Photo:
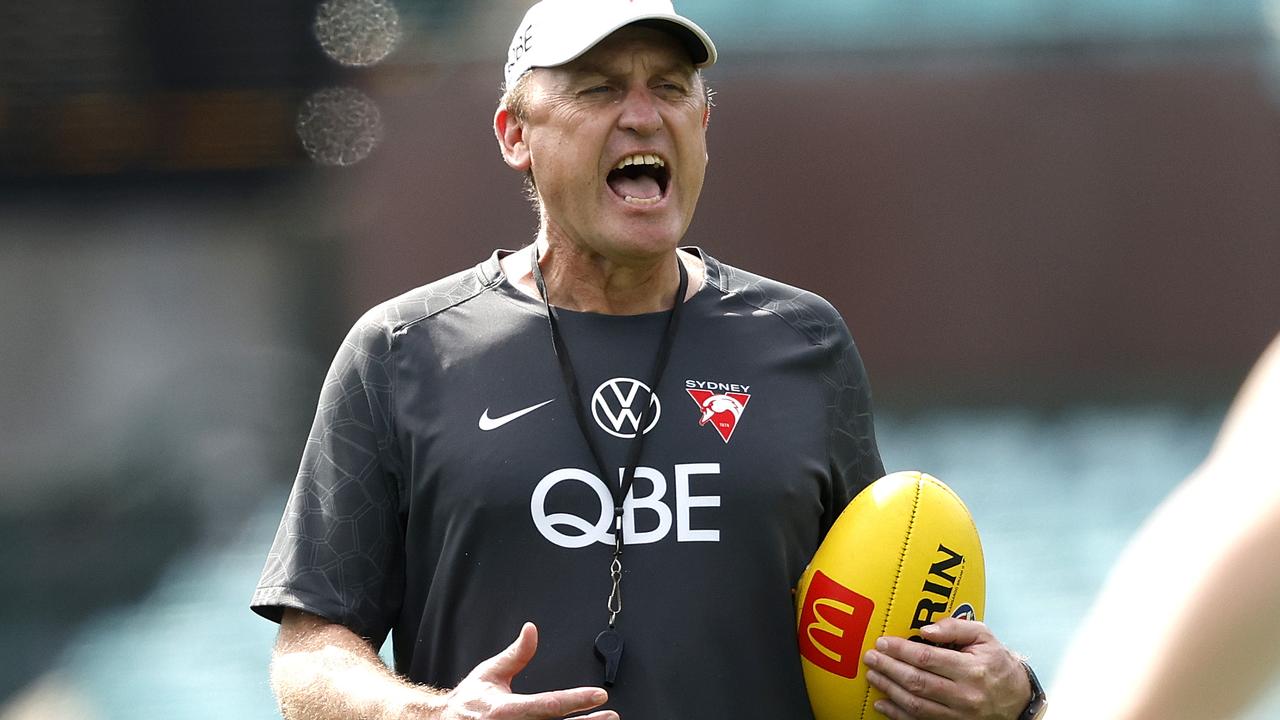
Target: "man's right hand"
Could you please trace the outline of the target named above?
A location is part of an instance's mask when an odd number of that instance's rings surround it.
[[[346,627],[302,611],[285,610],[272,661],[272,684],[286,720],[345,720],[354,716],[382,720],[555,720],[597,708],[608,700],[604,689],[588,687],[524,695],[511,692],[511,680],[527,666],[537,650],[537,627],[526,622],[515,642],[499,654],[479,664],[451,691],[412,684],[391,672],[368,643]],[[573,720],[620,720],[617,712],[602,709]]]
[[[512,693],[511,681],[533,659],[537,646],[537,629],[533,623],[525,623],[515,641],[503,651],[476,666],[445,698],[442,713],[423,716],[445,720],[557,720],[571,714],[590,710],[604,704],[608,698],[606,691],[596,687],[585,687],[524,695]],[[574,720],[619,720],[618,714],[610,709],[579,717]]]

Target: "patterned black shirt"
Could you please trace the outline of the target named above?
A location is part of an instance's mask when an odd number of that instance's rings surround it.
[[[540,650],[514,687],[522,693],[602,683],[592,641],[605,624],[612,546],[610,489],[637,427],[643,394],[667,313],[615,316],[557,310],[596,439],[614,476],[603,480],[568,405],[542,305],[504,279],[496,252],[485,263],[382,304],[359,320],[342,345],[327,378],[296,482],[251,607],[277,622],[285,606],[305,610],[346,625],[377,646],[392,632],[396,670],[413,681],[451,688],[478,663],[510,644],[526,619],[540,626]],[[859,490],[882,475],[864,367],[842,318],[826,301],[809,293],[722,264],[705,254],[706,283],[686,305],[625,516],[623,610],[617,625],[628,644],[608,706],[635,720],[692,717],[809,718],[796,641],[793,587],[833,519]]]

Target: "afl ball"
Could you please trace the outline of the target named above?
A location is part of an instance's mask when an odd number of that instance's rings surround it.
[[[872,704],[884,696],[866,681],[867,670],[862,658],[880,636],[895,636],[921,641],[919,629],[950,616],[982,620],[985,603],[985,569],[979,537],[966,506],[948,486],[926,473],[912,471],[889,474],[861,491],[836,520],[796,586],[798,640],[806,686],[816,720],[859,720],[879,717]]]

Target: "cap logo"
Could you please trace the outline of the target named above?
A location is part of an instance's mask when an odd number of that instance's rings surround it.
[[[524,56],[527,53],[533,49],[533,34],[534,26],[532,22],[522,27],[517,33],[509,50],[509,57],[508,62],[505,68],[505,72],[509,75],[512,69]]]

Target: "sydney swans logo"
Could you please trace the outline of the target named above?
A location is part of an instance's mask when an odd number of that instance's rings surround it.
[[[603,383],[594,391],[591,402],[592,414],[598,425],[609,434],[621,438],[634,438],[639,432],[647,398],[652,410],[649,422],[642,430],[646,434],[651,431],[658,421],[661,413],[661,404],[658,398],[645,383],[629,378],[614,378]]]

